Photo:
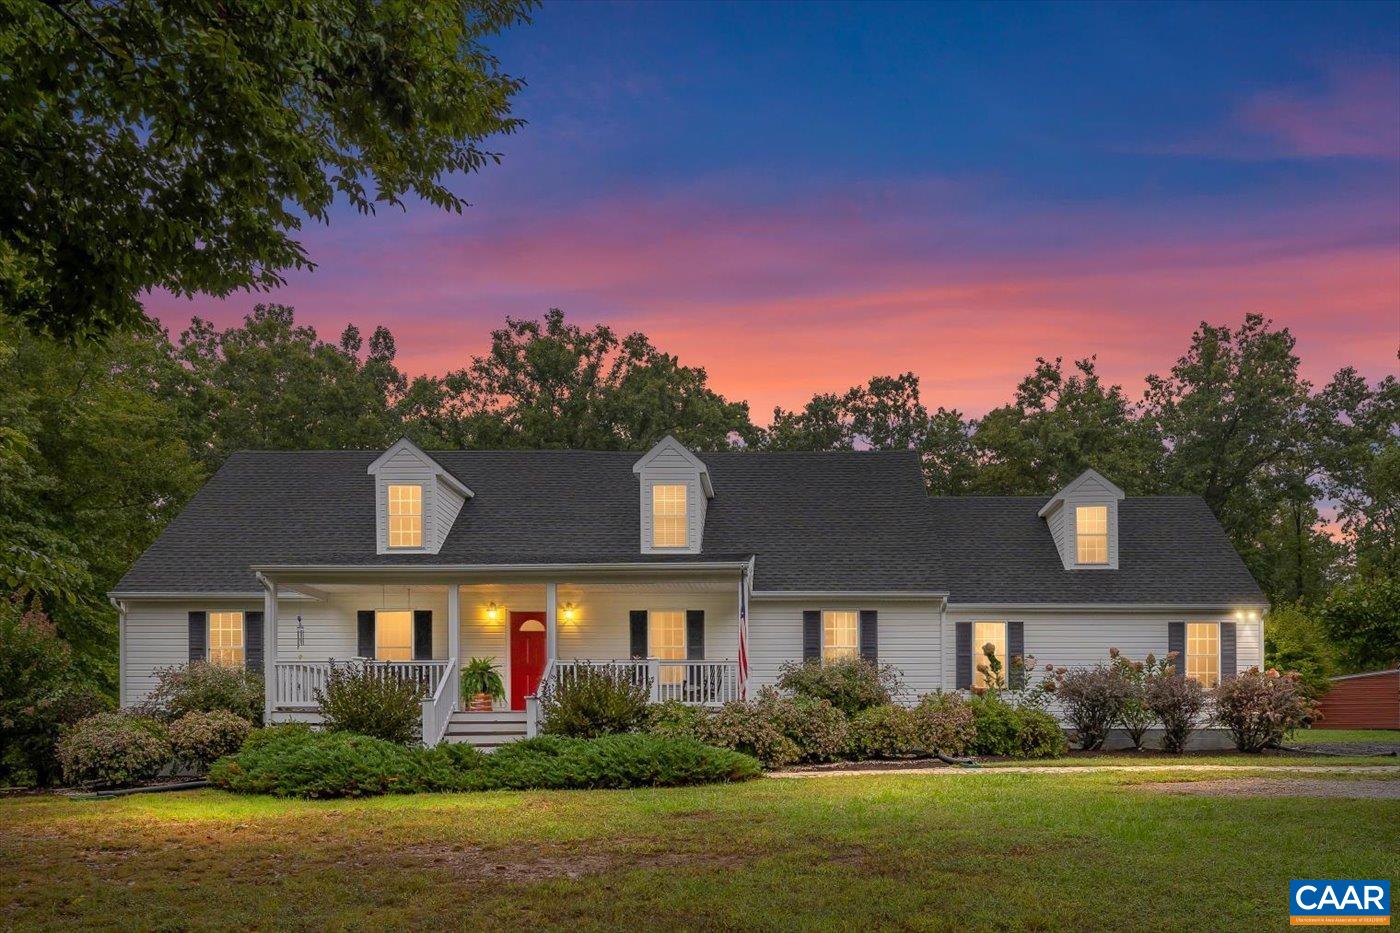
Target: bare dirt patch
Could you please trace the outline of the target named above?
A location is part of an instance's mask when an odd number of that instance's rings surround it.
[[[1135,789],[1145,790],[1150,792],[1202,796],[1245,797],[1321,797],[1363,799],[1400,799],[1400,780],[1335,780],[1244,778],[1231,778],[1219,780],[1165,782],[1135,785]]]

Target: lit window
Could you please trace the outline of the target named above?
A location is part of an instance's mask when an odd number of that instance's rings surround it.
[[[994,656],[1002,664],[1002,679],[1009,682],[1007,638],[1007,626],[1005,622],[976,622],[973,626],[973,685],[977,688],[987,688],[991,686],[990,678],[979,668],[990,665],[985,650],[985,645],[992,644]]]
[[[388,542],[390,547],[422,547],[422,487],[418,485],[389,485],[388,490]]]
[[[652,486],[653,512],[653,547],[687,547],[686,509],[687,487],[683,484],[660,484]]]
[[[208,659],[211,664],[228,667],[242,667],[244,663],[244,612],[211,612],[208,617],[209,633]]]
[[[1203,686],[1209,688],[1217,686],[1220,680],[1220,660],[1219,627],[1217,623],[1187,623],[1186,677],[1196,680]]]
[[[858,615],[856,611],[834,611],[828,610],[822,612],[822,661],[835,661],[858,657]]]
[[[678,610],[656,610],[648,612],[648,645],[651,656],[665,660],[685,660],[687,654],[685,612]],[[684,679],[684,667],[679,665],[663,665],[660,671],[660,683],[665,684],[681,683]]]
[[[1077,562],[1081,564],[1106,564],[1108,560],[1108,506],[1081,506],[1076,508],[1077,552]]]
[[[411,611],[403,610],[385,611],[381,610],[376,613],[376,660],[403,661],[413,660],[413,619]]]

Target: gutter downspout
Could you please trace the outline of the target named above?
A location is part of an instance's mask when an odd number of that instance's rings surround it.
[[[125,688],[127,677],[127,660],[126,655],[127,639],[126,630],[127,608],[125,601],[109,596],[109,602],[118,611],[119,663],[118,709],[123,707],[125,699]]]

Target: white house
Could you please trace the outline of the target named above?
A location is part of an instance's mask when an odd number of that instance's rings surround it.
[[[1027,654],[1056,665],[1092,664],[1114,646],[1132,658],[1178,649],[1190,675],[1208,684],[1261,663],[1264,597],[1203,501],[1195,497],[1130,497],[1092,469],[1050,497],[928,497],[915,453],[809,453],[693,452],[669,437],[645,454],[568,451],[423,451],[404,439],[386,451],[245,452],[233,455],[126,574],[111,595],[121,611],[121,702],[135,705],[149,692],[157,669],[199,659],[265,671],[269,720],[315,719],[314,693],[335,661],[366,659],[426,683],[424,740],[461,739],[488,745],[527,733],[539,686],[582,660],[629,664],[658,698],[715,706],[775,682],[784,662],[860,655],[899,667],[911,694],[974,687],[976,648],[990,642],[1006,657]],[[507,699],[495,715],[457,711],[460,665],[474,657],[495,658],[507,684]]]

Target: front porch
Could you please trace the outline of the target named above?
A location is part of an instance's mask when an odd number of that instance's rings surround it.
[[[421,684],[424,743],[458,739],[472,722],[520,723],[522,734],[533,735],[539,726],[539,694],[589,666],[616,665],[634,682],[645,686],[652,702],[674,701],[715,707],[743,696],[738,664],[742,571],[647,579],[593,577],[585,580],[484,582],[405,581],[402,572],[383,584],[264,572],[266,644],[276,648],[265,653],[267,721],[318,721],[317,695],[335,665],[366,664],[375,672]],[[490,658],[504,680],[505,698],[495,703],[494,715],[468,713],[460,693],[461,671],[474,658]]]

